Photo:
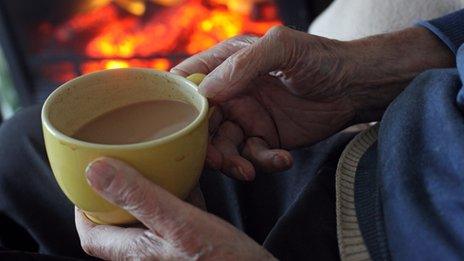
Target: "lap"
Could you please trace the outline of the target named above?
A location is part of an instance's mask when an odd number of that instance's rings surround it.
[[[5,235],[2,230],[0,236],[7,247],[50,254],[81,257],[85,256],[80,246],[74,226],[73,206],[61,192],[51,173],[45,151],[40,122],[40,107],[36,106],[20,111],[16,116],[2,124],[0,128],[0,198],[5,199],[0,202],[0,212],[5,218],[14,223],[16,228]],[[16,236],[19,230],[26,230],[29,237],[27,243]]]
[[[232,180],[217,172],[205,171],[200,182],[205,198],[208,211],[225,219],[266,247],[275,255],[283,259],[292,259],[311,256],[327,259],[336,259],[338,255],[336,237],[334,173],[339,154],[352,135],[342,133],[311,147],[292,152],[295,159],[295,167],[288,171],[274,174],[258,174],[255,181],[247,183]],[[11,223],[10,230],[0,231],[0,244],[10,248],[63,256],[84,257],[74,225],[73,207],[60,190],[50,170],[44,147],[40,119],[40,107],[36,106],[21,111],[10,120],[0,125],[0,197],[4,199],[0,204],[0,213]]]

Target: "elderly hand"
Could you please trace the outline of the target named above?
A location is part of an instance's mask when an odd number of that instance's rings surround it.
[[[120,161],[108,158],[101,158],[90,164],[86,174],[89,183],[96,192],[109,201],[129,212],[141,222],[146,227],[119,227],[107,225],[97,225],[88,220],[80,210],[76,209],[75,216],[76,226],[84,251],[90,255],[107,260],[124,260],[128,259],[149,260],[274,260],[273,256],[247,236],[216,216],[207,213],[175,197],[160,187],[141,176],[136,170]]]
[[[274,172],[286,170],[292,166],[292,158],[288,150],[320,140],[350,124],[354,116],[354,109],[352,104],[345,96],[342,90],[344,79],[350,72],[343,66],[336,67],[332,66],[339,63],[340,55],[335,41],[319,38],[283,27],[274,27],[263,37],[241,36],[230,39],[211,49],[189,58],[170,71],[184,76],[197,72],[208,74],[200,86],[200,90],[216,105],[216,109],[210,121],[210,131],[213,137],[208,150],[207,164],[210,168],[217,169],[230,176],[243,180],[253,180],[257,168],[266,172]],[[319,73],[321,67],[325,72]],[[341,86],[333,86],[334,82]]]
[[[427,68],[449,64],[450,59],[442,59],[448,52],[426,29],[420,28],[409,29],[395,34],[373,37],[351,42],[342,42],[315,36],[280,26],[272,28],[264,37],[241,36],[233,38],[188,59],[173,68],[171,72],[185,76],[196,72],[208,74],[200,86],[200,90],[215,104],[217,108],[210,121],[210,131],[213,138],[208,150],[207,163],[210,168],[217,169],[230,176],[244,180],[253,180],[257,168],[267,172],[278,172],[292,167],[292,157],[287,150],[310,144],[325,138],[354,123],[377,120],[388,104],[407,84],[415,75]]]

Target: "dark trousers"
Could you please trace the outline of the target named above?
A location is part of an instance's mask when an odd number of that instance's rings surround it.
[[[232,180],[217,172],[204,171],[200,183],[206,202],[208,211],[221,217],[246,233],[281,260],[298,260],[311,258],[318,260],[338,260],[338,250],[336,237],[334,176],[336,166],[340,153],[353,134],[341,133],[310,147],[292,152],[295,159],[295,166],[289,171],[273,174],[258,174],[255,181],[247,183]],[[35,106],[21,111],[0,126],[0,250],[0,258],[18,254],[9,250],[23,251],[63,257],[89,258],[81,249],[74,224],[73,206],[60,190],[51,172],[45,152],[40,120],[40,106]],[[44,256],[31,255],[39,258]]]

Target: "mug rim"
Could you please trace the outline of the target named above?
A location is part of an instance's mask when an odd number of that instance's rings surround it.
[[[45,101],[42,107],[41,118],[43,126],[54,136],[71,144],[94,148],[97,149],[139,149],[163,144],[176,139],[181,136],[189,133],[195,129],[205,118],[209,108],[207,99],[198,92],[197,85],[183,77],[169,72],[146,68],[130,67],[132,68],[127,68],[107,69],[85,74],[70,80],[61,85],[50,94]],[[77,81],[89,76],[94,76],[108,73],[108,71],[144,72],[150,73],[154,73],[159,76],[164,75],[179,81],[193,89],[194,93],[200,96],[201,106],[198,116],[190,123],[187,126],[180,130],[163,137],[156,139],[142,142],[126,144],[103,144],[84,141],[74,138],[63,133],[53,126],[49,119],[49,108],[51,100],[57,95],[73,85]]]

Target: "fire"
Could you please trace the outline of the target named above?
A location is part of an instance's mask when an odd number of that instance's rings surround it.
[[[163,71],[169,70],[171,66],[171,62],[167,59],[163,58],[159,58],[155,59],[130,59],[126,60],[110,59],[104,59],[99,61],[95,61],[87,62],[82,65],[81,70],[86,73],[104,69],[126,68],[131,67],[140,67],[151,68],[159,70],[165,70]]]
[[[179,60],[208,48],[226,39],[236,35],[248,33],[262,35],[271,27],[280,23],[273,5],[263,5],[260,17],[254,17],[253,4],[264,0],[236,0],[230,1],[218,0],[104,0],[92,1],[92,7],[78,13],[67,22],[59,27],[56,34],[56,39],[63,44],[69,44],[73,42],[76,35],[83,35],[90,36],[83,50],[83,54],[92,60],[81,64],[80,72],[87,73],[97,70],[113,68],[138,67],[147,67],[162,70],[168,70]],[[168,57],[178,57],[176,61]]]
[[[156,59],[154,60],[153,60],[150,67],[154,69],[163,70],[165,71],[170,69],[170,65],[171,65],[170,61],[167,59]]]
[[[209,48],[222,40],[235,36],[241,33],[243,26],[242,15],[221,10],[213,10],[208,17],[202,20],[197,24],[191,37],[186,47],[186,52],[189,54],[193,54]]]
[[[127,68],[129,67],[129,63],[124,61],[112,60],[108,60],[110,61],[105,62],[105,69],[125,68]]]

